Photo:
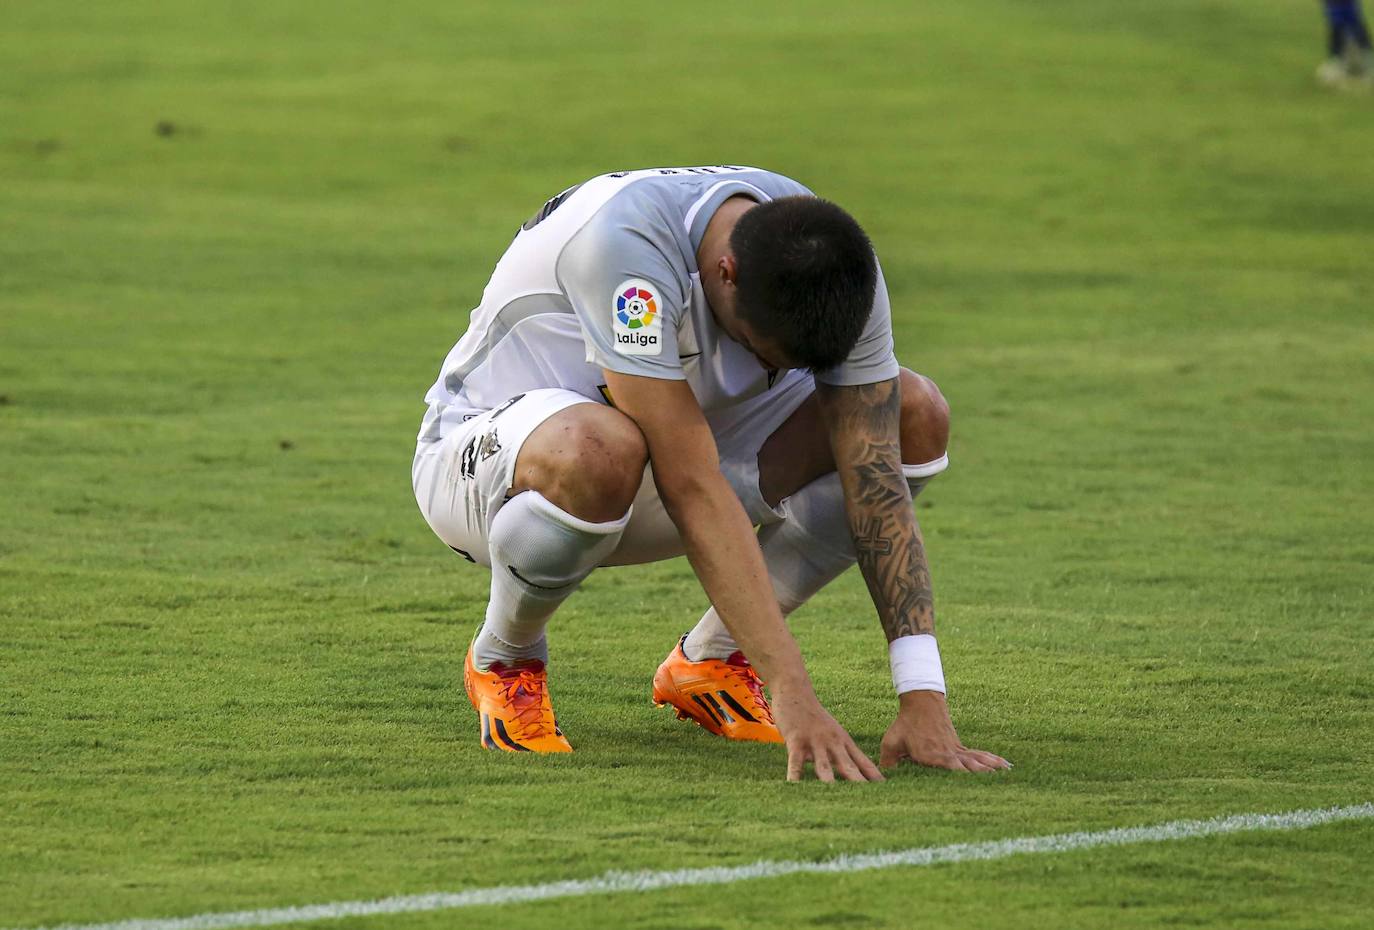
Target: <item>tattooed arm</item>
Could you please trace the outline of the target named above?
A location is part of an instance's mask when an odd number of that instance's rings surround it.
[[[912,508],[909,487],[901,469],[901,399],[898,378],[873,384],[841,387],[817,384],[817,395],[845,496],[847,516],[859,565],[889,643],[900,637],[934,633],[934,607],[931,580],[921,533]],[[922,764],[968,771],[988,771],[1009,766],[1000,756],[963,747],[951,722],[943,693],[936,691],[909,691],[899,696],[899,714],[882,741],[880,764],[891,765],[905,757]]]
[[[817,384],[817,392],[845,496],[847,513],[859,565],[879,615],[887,640],[934,631],[933,594],[922,538],[912,510],[910,491],[901,470],[900,441],[901,404],[898,379],[844,388]]]

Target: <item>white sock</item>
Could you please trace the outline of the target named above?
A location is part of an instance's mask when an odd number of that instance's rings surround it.
[[[524,491],[505,503],[492,521],[489,542],[492,564],[491,596],[483,625],[473,644],[475,664],[484,669],[496,660],[507,664],[523,660],[548,660],[544,629],[555,610],[615,548],[630,516],[607,523],[590,523],[565,512],[535,491]]]
[[[831,473],[814,481],[780,503],[784,520],[762,527],[758,535],[775,596],[784,615],[788,615],[855,563],[856,557],[845,514],[843,493],[837,473]],[[692,662],[708,658],[724,659],[739,648],[712,606],[688,635],[683,645],[685,654]],[[944,471],[948,464],[947,455],[934,461],[918,465],[903,465],[902,469],[914,499],[930,479]]]

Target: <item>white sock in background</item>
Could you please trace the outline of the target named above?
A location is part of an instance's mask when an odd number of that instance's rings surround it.
[[[775,595],[784,616],[791,613],[855,563],[856,557],[848,527],[839,475],[833,472],[814,481],[780,503],[784,520],[764,527],[759,531],[759,540]],[[682,648],[689,660],[698,661],[707,658],[724,659],[739,648],[712,606],[687,636]],[[948,457],[943,457],[929,463],[901,466],[914,500],[928,481],[948,467]]]
[[[524,491],[504,504],[493,520],[488,541],[492,565],[491,596],[483,625],[473,644],[475,664],[484,669],[497,660],[505,664],[532,659],[548,661],[544,629],[555,610],[614,549],[629,519],[629,514],[609,523],[591,523],[567,513],[535,491]]]

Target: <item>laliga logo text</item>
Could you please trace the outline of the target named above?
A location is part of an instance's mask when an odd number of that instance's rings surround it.
[[[615,335],[616,343],[624,345],[631,345],[643,347],[656,346],[659,340],[657,335],[640,332],[617,332]]]

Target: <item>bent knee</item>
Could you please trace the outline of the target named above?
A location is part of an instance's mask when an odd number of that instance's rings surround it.
[[[900,374],[901,396],[901,441],[902,461],[907,464],[921,464],[938,459],[946,453],[949,435],[950,415],[948,403],[933,380],[903,368]]]
[[[593,404],[576,404],[555,414],[530,436],[519,456],[514,491],[534,489],[561,508],[584,520],[603,522],[620,518],[628,510],[640,485],[648,457],[647,445],[637,425],[627,416],[611,408]]]
[[[648,458],[647,444],[637,424],[627,416],[612,408],[584,404],[578,406],[581,418],[568,446],[567,454],[577,462],[578,470],[606,494],[613,497],[627,496],[632,499],[639,486]]]

